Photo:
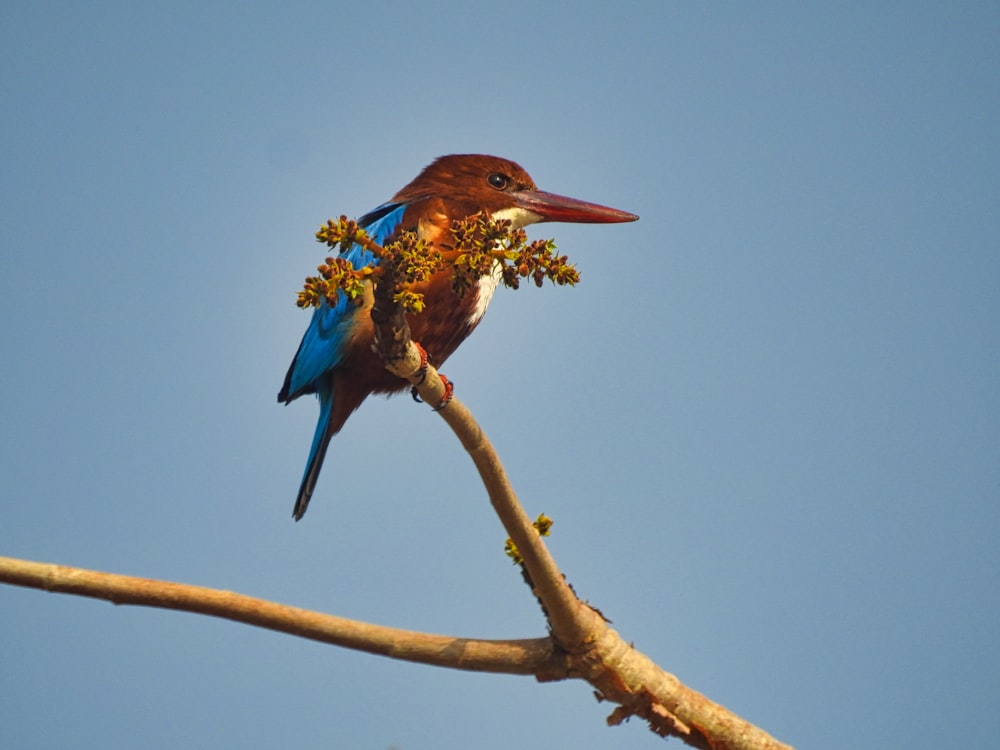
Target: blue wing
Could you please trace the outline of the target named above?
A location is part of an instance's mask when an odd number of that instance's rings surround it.
[[[341,291],[335,305],[329,305],[324,301],[315,311],[285,378],[285,382],[278,396],[280,402],[288,403],[302,394],[319,392],[322,377],[342,361],[347,341],[357,313],[357,308],[349,302],[345,294]],[[364,215],[358,222],[376,243],[383,245],[396,230],[402,219],[408,204],[400,203],[387,203]],[[341,254],[356,268],[377,264],[377,258],[370,252],[355,244]]]
[[[305,512],[314,489],[332,435],[341,426],[330,424],[334,408],[334,385],[332,379],[325,376],[343,360],[346,345],[359,309],[349,301],[342,291],[333,306],[323,302],[316,310],[289,369],[278,397],[279,402],[287,403],[306,393],[317,393],[320,405],[320,413],[293,513],[294,519],[299,520]],[[365,215],[357,221],[377,244],[383,244],[390,238],[402,221],[407,205],[402,203],[386,203]],[[377,257],[355,244],[342,253],[354,268],[377,264]]]

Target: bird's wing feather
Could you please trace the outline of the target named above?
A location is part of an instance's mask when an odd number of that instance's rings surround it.
[[[278,400],[287,403],[303,394],[316,392],[319,379],[326,373],[338,365],[342,359],[358,308],[350,303],[342,291],[338,296],[336,304],[330,305],[324,301],[315,311],[285,378]],[[407,207],[406,203],[387,203],[364,215],[358,222],[373,241],[381,245],[388,241],[399,226]],[[353,244],[341,254],[356,269],[371,265],[377,265],[378,260],[374,255],[357,244]]]

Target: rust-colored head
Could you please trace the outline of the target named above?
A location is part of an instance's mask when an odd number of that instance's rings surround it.
[[[530,176],[519,164],[501,157],[473,154],[441,156],[427,167],[412,181],[394,196],[393,201],[411,203],[427,199],[436,199],[444,202],[452,219],[461,218],[485,210],[496,218],[510,219],[517,227],[540,222],[607,223],[631,222],[638,219],[637,215],[600,205],[539,190]]]

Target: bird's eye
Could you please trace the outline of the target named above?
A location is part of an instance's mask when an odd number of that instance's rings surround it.
[[[508,185],[511,179],[505,175],[498,173],[490,173],[487,178],[488,181],[491,186],[499,190],[504,190]]]

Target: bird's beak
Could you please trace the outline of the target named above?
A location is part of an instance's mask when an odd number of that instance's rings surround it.
[[[518,206],[541,217],[540,222],[601,223],[611,223],[630,222],[639,219],[637,215],[616,209],[538,190],[524,190],[512,193]]]

